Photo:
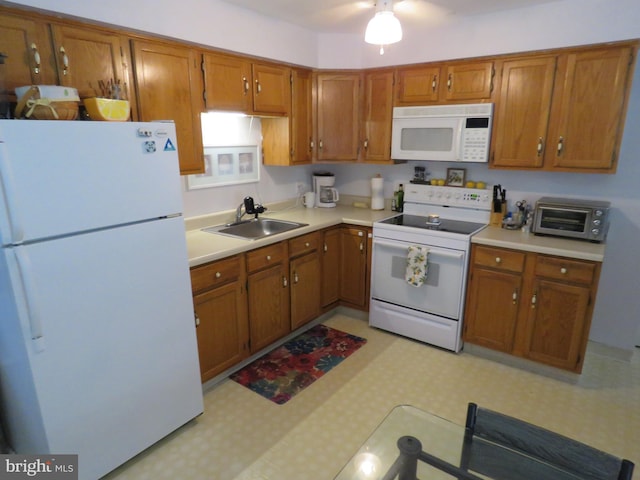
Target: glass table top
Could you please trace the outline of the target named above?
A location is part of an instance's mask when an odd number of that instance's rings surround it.
[[[579,478],[542,461],[473,436],[473,449],[468,440],[465,445],[465,427],[411,406],[403,405],[394,408],[346,465],[334,480],[393,480],[397,479],[448,480],[457,478],[466,479],[513,480],[575,480]],[[407,436],[416,438],[425,457],[430,457],[439,467],[433,466],[425,461],[417,461],[417,471],[415,476],[398,476],[397,470],[391,471],[398,465],[399,451],[398,444],[400,439]],[[445,472],[451,467],[459,472],[455,474]],[[459,470],[462,464],[466,464],[465,468]]]

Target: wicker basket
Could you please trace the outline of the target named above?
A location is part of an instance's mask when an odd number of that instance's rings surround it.
[[[70,89],[73,91],[69,98],[41,98],[41,88],[37,86],[31,86],[20,98],[16,107],[15,114],[15,118],[26,118],[40,120],[75,120],[78,116],[78,100],[76,89]],[[24,90],[24,86],[16,90],[16,92]]]

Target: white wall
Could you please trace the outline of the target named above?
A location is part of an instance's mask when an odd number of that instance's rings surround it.
[[[460,19],[447,18],[425,23],[423,27],[406,31],[402,43],[387,48],[384,56],[379,56],[377,47],[365,44],[359,35],[317,35],[286,23],[273,21],[214,0],[181,0],[87,2],[83,0],[19,0],[24,4],[254,55],[321,68],[360,68],[542,49],[634,38],[640,38],[640,2],[636,0],[560,0],[535,7]],[[490,170],[484,165],[468,166],[469,178],[505,185],[511,202],[523,198],[533,201],[541,195],[550,194],[604,198],[612,202],[614,209],[590,339],[630,351],[640,324],[640,300],[637,277],[640,270],[640,255],[636,247],[640,233],[640,68],[638,65],[620,156],[618,172],[614,175],[560,174]],[[186,212],[191,215],[235,208],[245,194],[252,194],[266,203],[293,195],[296,180],[308,182],[313,167],[263,167],[260,185],[232,187],[185,193]],[[411,177],[413,165],[379,167],[358,165],[335,166],[331,168],[337,175],[337,185],[343,193],[368,196],[369,178],[379,171],[386,178],[385,193],[389,197],[395,184],[406,181]],[[443,176],[447,164],[432,164],[428,166],[436,176]]]

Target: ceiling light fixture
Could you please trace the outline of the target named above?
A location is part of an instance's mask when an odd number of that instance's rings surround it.
[[[393,4],[392,0],[380,0],[376,5],[376,12],[374,16],[368,23],[365,34],[365,42],[372,44],[380,45],[380,55],[384,55],[384,46],[398,42],[402,39],[402,29],[399,21],[395,16],[393,12]]]

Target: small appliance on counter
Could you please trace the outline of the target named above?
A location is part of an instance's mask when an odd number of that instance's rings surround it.
[[[338,191],[334,188],[335,182],[335,176],[333,173],[324,171],[325,172],[313,172],[313,187],[316,198],[315,206],[327,208],[336,207],[336,203],[339,199]]]
[[[542,197],[536,203],[533,223],[530,230],[537,235],[548,235],[589,241],[599,243],[604,242],[609,228],[609,218],[610,201],[597,201],[567,198],[551,197]]]

